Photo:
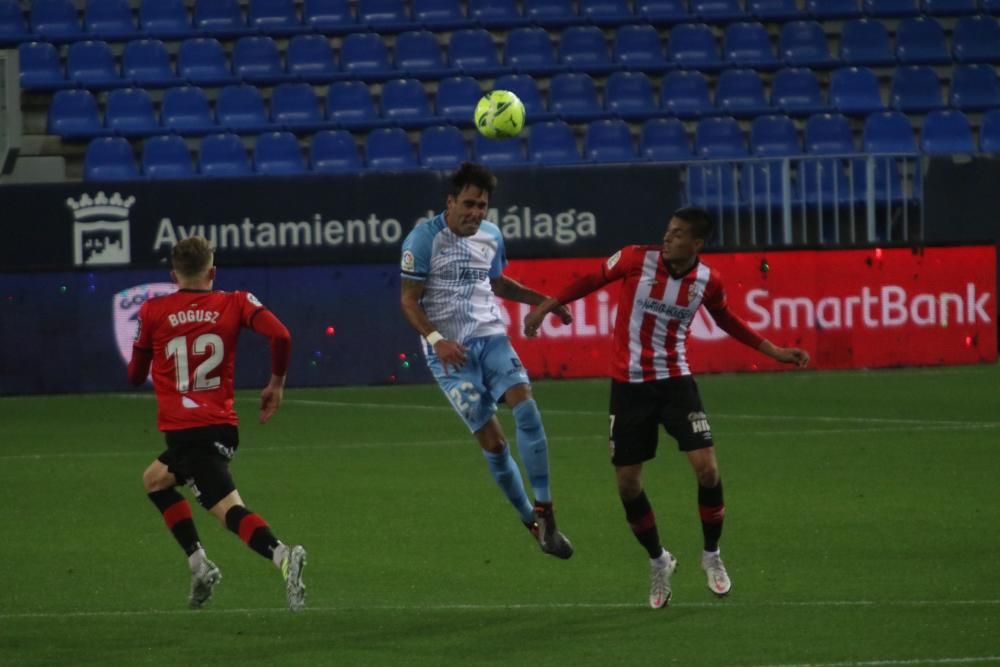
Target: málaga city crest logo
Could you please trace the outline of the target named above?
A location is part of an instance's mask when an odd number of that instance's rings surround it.
[[[131,196],[124,198],[118,193],[114,193],[109,197],[101,190],[94,197],[84,193],[79,199],[67,198],[66,205],[72,212],[74,219],[74,264],[78,266],[128,265],[130,261],[129,210],[135,202],[135,197]]]

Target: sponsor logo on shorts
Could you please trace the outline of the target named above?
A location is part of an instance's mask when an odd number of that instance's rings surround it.
[[[228,460],[232,460],[236,451],[233,447],[229,447],[219,442],[213,442],[213,445],[220,455],[224,457]]]
[[[691,425],[692,432],[696,434],[701,433],[706,435],[706,437],[710,437],[710,426],[706,414],[703,412],[692,412],[688,414],[688,420]]]

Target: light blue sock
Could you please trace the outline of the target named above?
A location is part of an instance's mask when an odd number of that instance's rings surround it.
[[[518,448],[537,502],[551,502],[551,495],[549,485],[549,469],[547,451],[547,442],[539,411],[536,403],[532,398],[518,403],[513,409],[516,426]]]
[[[484,455],[491,473],[498,485],[505,494],[509,501],[520,514],[522,521],[527,522],[535,521],[533,507],[527,496],[520,471],[510,454],[509,447],[505,446],[501,452],[495,453],[483,450]]]

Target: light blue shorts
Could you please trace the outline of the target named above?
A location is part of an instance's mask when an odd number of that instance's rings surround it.
[[[434,352],[427,353],[427,364],[436,380],[455,410],[473,433],[483,428],[497,411],[497,403],[510,388],[516,385],[529,383],[528,376],[508,337],[502,334],[471,339],[465,343],[467,359],[464,365],[457,370],[449,364],[449,374],[445,374],[443,365]]]

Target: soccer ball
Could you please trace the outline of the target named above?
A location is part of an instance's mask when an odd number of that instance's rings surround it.
[[[523,129],[525,121],[525,108],[520,99],[512,92],[504,90],[495,90],[482,97],[477,104],[474,115],[474,119],[477,130],[487,138],[496,139],[505,139],[515,137]]]

